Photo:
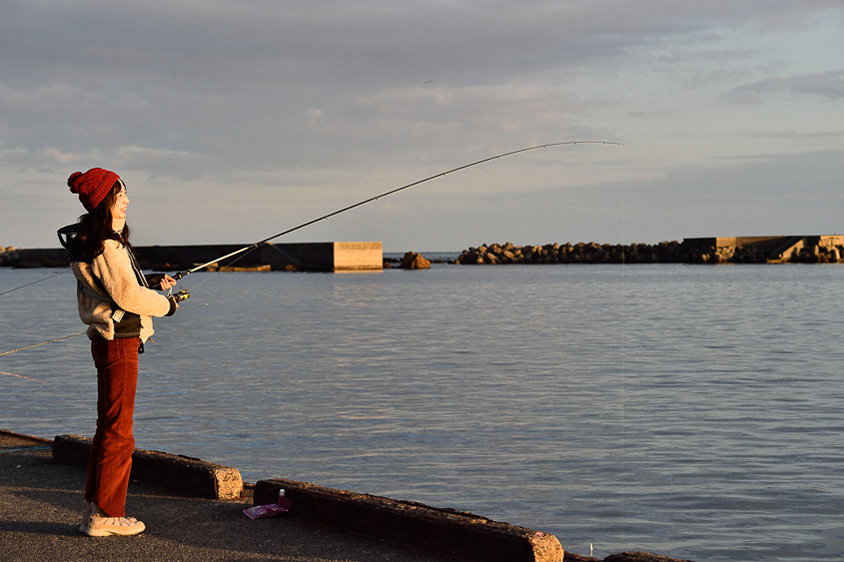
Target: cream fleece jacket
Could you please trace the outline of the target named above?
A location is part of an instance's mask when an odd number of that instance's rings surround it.
[[[88,295],[82,289],[77,290],[78,309],[82,322],[89,325],[87,332],[90,339],[97,334],[109,340],[113,340],[115,331],[110,300],[123,310],[140,315],[141,324],[140,339],[145,342],[154,333],[151,317],[163,317],[171,311],[170,300],[162,294],[140,285],[134,271],[127,249],[116,240],[108,239],[104,241],[104,251],[90,263],[80,262],[71,262],[71,268],[78,281],[89,290],[103,297],[105,301],[96,299]],[[95,279],[99,280],[103,285],[98,284]],[[107,292],[103,293],[103,286]]]

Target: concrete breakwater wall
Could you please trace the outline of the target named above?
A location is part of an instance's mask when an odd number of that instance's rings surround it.
[[[214,271],[219,269],[264,271],[275,270],[298,271],[337,271],[380,270],[383,266],[382,242],[366,242],[334,241],[330,242],[276,244],[265,244],[258,246],[225,244],[220,245],[160,246],[133,246],[133,252],[144,269],[162,271],[188,270],[198,265],[208,263],[245,248],[249,250],[233,256],[218,263],[212,263],[205,269]],[[0,266],[23,267],[66,267],[68,263],[68,252],[62,248],[44,249],[26,249],[0,246]]]
[[[465,265],[527,264],[678,263],[709,264],[744,263],[844,263],[844,236],[833,235],[791,236],[726,237],[690,238],[680,241],[668,241],[655,244],[640,243],[628,244],[598,244],[594,242],[518,246],[511,243],[482,245],[464,250],[453,263]]]
[[[708,264],[743,263],[844,263],[844,235],[821,235],[686,238],[682,241],[667,241],[656,244],[641,243],[625,244],[572,243],[518,246],[511,243],[482,245],[464,250],[452,263],[464,265],[524,264],[681,263]],[[431,263],[419,254],[409,252],[400,260],[384,260],[380,242],[327,242],[292,244],[266,244],[237,263],[240,268],[259,270],[319,271],[378,270],[393,264],[406,269],[427,269]],[[157,246],[135,247],[135,252],[145,269],[171,271],[191,267],[240,248],[236,245],[203,245],[199,246]],[[67,252],[62,249],[20,249],[0,246],[0,266],[23,267],[63,267],[67,265]]]

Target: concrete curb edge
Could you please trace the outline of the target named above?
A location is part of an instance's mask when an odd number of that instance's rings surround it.
[[[311,521],[460,558],[467,561],[488,562],[562,562],[565,552],[555,535],[494,521],[468,512],[434,508],[418,503],[324,487],[304,482],[279,478],[257,481],[254,492],[254,505],[275,503],[282,488],[292,504],[290,515]]]
[[[135,449],[132,458],[132,479],[154,483],[190,496],[223,500],[241,498],[244,485],[238,469],[204,461],[194,458],[154,451]],[[87,466],[89,449],[93,440],[76,435],[59,435],[53,440],[52,455],[55,462],[76,465]]]
[[[451,556],[470,562],[562,562],[565,553],[558,539],[552,534],[491,520],[479,515],[448,509],[435,508],[419,503],[325,487],[305,482],[278,478],[258,481],[254,488],[254,505],[276,503],[279,489],[283,488],[293,507],[288,515],[331,527]],[[222,500],[241,498],[244,486],[238,469],[188,457],[155,451],[136,449],[133,454],[132,479],[152,483],[189,496]],[[52,442],[52,455],[54,462],[86,467],[92,440],[78,435],[58,435]]]

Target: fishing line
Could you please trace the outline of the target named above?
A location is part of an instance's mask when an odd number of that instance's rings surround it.
[[[456,167],[387,191],[313,219],[268,237],[210,261],[192,268],[188,270],[176,273],[173,277],[177,280],[181,279],[192,273],[206,268],[223,260],[240,255],[237,259],[231,262],[226,266],[230,267],[249,253],[271,241],[299,230],[316,223],[333,217],[345,212],[404,190],[441,177],[475,166],[495,160],[521,153],[546,148],[566,145],[587,144],[615,145],[622,146],[622,143],[605,141],[567,141],[537,145],[519,149],[489,157]],[[201,283],[209,279],[204,279]]]
[[[60,275],[67,273],[67,271],[63,270],[58,273],[23,285],[12,289],[7,290],[1,293],[0,292],[0,296],[2,296],[24,288],[53,278]]]
[[[3,371],[0,371],[0,374],[19,378],[37,382],[44,384],[50,384],[45,381],[31,377],[26,376],[7,372]]]
[[[179,309],[180,313],[180,315],[191,310],[198,308],[210,306],[209,305],[206,301],[205,303],[198,303],[185,307],[184,305],[180,305]]]
[[[302,229],[314,224],[396,193],[441,177],[495,160],[518,154],[536,150],[559,146],[585,144],[593,144],[623,146],[623,143],[606,141],[565,141],[531,146],[503,153],[488,157],[441,172],[387,191],[333,211],[290,228],[185,271],[179,272],[173,275],[174,279],[179,280],[192,273],[199,271],[219,262],[231,258],[236,258],[208,277],[197,283],[194,287],[198,286],[214,277],[247,256],[252,251],[274,240]],[[51,340],[1,353],[1,356],[79,336],[86,332],[81,332]],[[65,273],[64,271],[48,277],[10,290],[0,294],[1,295],[20,289]],[[186,291],[180,291],[186,299],[190,294]]]
[[[87,398],[83,398],[82,396],[43,380],[32,377],[22,375],[3,371],[0,371],[0,375],[4,375],[40,383],[50,387],[55,391],[72,397],[78,400],[87,401]],[[88,410],[94,411],[94,408],[90,406],[84,406],[80,403],[79,405]]]
[[[61,337],[35,344],[15,349],[0,353],[0,356],[2,356],[33,348],[44,345],[57,342],[76,337],[86,334],[86,331],[77,333]]]
[[[626,294],[625,275],[626,259],[622,259],[621,270],[621,308],[620,312],[621,324],[621,335],[620,388],[621,392],[620,401],[620,408],[621,448],[620,463],[621,493],[622,537],[624,537],[626,518],[626,487],[627,481],[625,471],[626,436],[625,387],[625,339],[626,333],[625,298]],[[622,183],[621,195],[622,199],[621,210],[622,236],[622,243],[626,245],[626,190],[627,178],[625,177]]]

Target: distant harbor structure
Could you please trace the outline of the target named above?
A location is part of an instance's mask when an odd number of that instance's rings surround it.
[[[682,242],[674,241],[655,244],[599,244],[595,242],[516,246],[510,243],[482,245],[464,250],[454,262],[465,265],[510,264],[536,264],[665,263],[715,264],[738,263],[844,263],[844,236],[832,235],[728,237],[687,238]]]
[[[298,271],[321,271],[332,272],[381,270],[383,266],[382,242],[335,242],[264,244],[221,263],[214,263],[206,269],[212,271],[268,271],[275,270]],[[133,246],[133,251],[143,269],[162,271],[184,271],[234,252],[249,245],[226,244],[219,245],[141,246]],[[63,267],[68,265],[67,251],[63,249],[20,249],[0,247],[0,265],[16,267]]]
[[[238,270],[254,270],[319,271],[330,272],[380,270],[383,266],[382,242],[335,242],[327,242],[264,244],[242,255],[209,267],[208,270],[216,271],[221,269]],[[199,264],[203,264],[240,249],[246,245],[197,245],[193,246],[156,246],[132,247],[143,268],[163,271],[186,270]]]
[[[464,250],[452,262],[459,265],[650,263],[722,264],[739,263],[844,263],[844,235],[827,235],[753,236],[687,238],[681,241],[624,244],[572,243],[518,246],[511,243],[484,244]],[[381,270],[386,267],[381,242],[334,242],[264,244],[231,260],[210,265],[206,270],[251,271],[319,271],[332,272]],[[221,245],[132,246],[144,269],[162,271],[184,271],[226,255],[248,245],[225,244]],[[21,267],[60,267],[68,265],[65,249],[21,249],[0,247],[0,266]],[[414,269],[429,267],[423,256],[409,251],[399,267]]]
[[[837,263],[844,261],[844,235],[812,235],[736,237],[694,238],[684,240],[683,244],[688,248],[690,257],[695,258],[697,263]]]

